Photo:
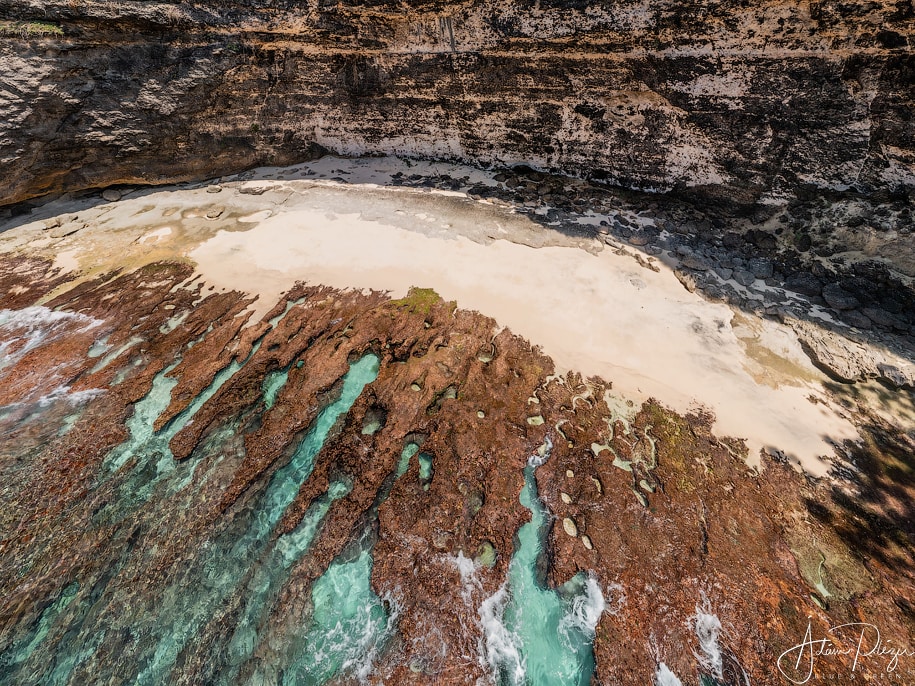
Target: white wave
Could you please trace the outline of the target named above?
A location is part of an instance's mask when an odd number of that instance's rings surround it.
[[[369,678],[374,670],[376,661],[389,638],[395,630],[400,613],[400,605],[393,596],[386,595],[384,599],[389,612],[385,620],[380,621],[375,612],[375,599],[371,600],[359,609],[355,617],[338,623],[327,632],[327,651],[316,652],[312,659],[318,664],[327,661],[340,660],[339,674],[351,674],[362,684],[369,684]]]
[[[478,686],[495,683],[498,676],[498,665],[489,662],[487,622],[491,623],[495,621],[501,622],[501,618],[505,603],[504,601],[496,614],[496,609],[489,604],[484,611],[485,599],[478,609],[475,600],[483,594],[483,586],[477,574],[477,568],[472,558],[467,557],[460,550],[456,556],[446,555],[446,560],[455,566],[460,576],[461,584],[461,598],[464,605],[468,610],[477,610],[477,617],[474,627],[468,627],[465,618],[469,616],[466,612],[458,612],[458,620],[465,634],[471,631],[479,632],[476,645],[476,652],[474,656],[464,655],[465,659],[474,660],[487,671],[486,677],[482,677],[476,682]]]
[[[722,631],[722,626],[718,617],[710,612],[707,602],[704,607],[696,606],[696,613],[691,619],[691,623],[695,631],[702,654],[694,653],[697,659],[703,667],[710,670],[716,678],[721,679],[723,670],[723,661],[719,638]]]
[[[101,325],[101,321],[79,313],[52,310],[43,306],[32,306],[17,310],[0,310],[0,335],[11,334],[11,338],[0,344],[0,370],[13,365],[32,350],[47,342],[56,338],[65,333],[79,333]],[[18,341],[22,344],[14,346]]]
[[[612,615],[617,616],[627,601],[627,597],[624,589],[621,583],[613,582],[608,584],[605,590],[604,597],[611,603],[605,610]]]
[[[474,578],[476,568],[472,559],[465,556],[461,549],[456,556],[448,556],[451,561],[457,568],[461,577],[462,583],[466,583]]]
[[[44,327],[52,327],[62,322],[82,322],[85,328],[91,328],[101,323],[100,321],[80,313],[65,311],[56,311],[43,306],[29,306],[19,310],[10,310],[6,309],[0,310],[0,327],[7,328],[23,328],[32,329]]]
[[[682,682],[663,662],[659,664],[653,680],[654,686],[682,686]]]
[[[599,584],[594,578],[589,576],[585,583],[585,592],[576,595],[572,601],[568,612],[560,619],[559,632],[566,645],[573,646],[581,641],[573,635],[577,633],[583,635],[590,641],[594,639],[596,627],[607,606]]]
[[[543,443],[534,454],[530,456],[527,463],[529,467],[537,468],[543,465],[549,458],[553,447],[553,443],[550,437],[546,436]]]
[[[59,400],[63,400],[73,405],[80,405],[103,394],[104,389],[89,389],[70,393],[70,386],[60,386],[37,400],[39,406],[46,407]]]
[[[491,674],[492,683],[497,683],[500,673],[506,676],[510,684],[520,686],[525,683],[526,666],[520,650],[520,637],[506,627],[503,620],[505,609],[510,598],[506,581],[494,594],[483,601],[479,609],[479,616],[484,635],[485,645],[485,661],[481,650],[480,663],[484,668],[489,667]]]
[[[476,576],[476,568],[472,558],[469,558],[464,555],[463,551],[459,551],[456,557],[449,556],[450,560],[456,567],[460,575],[461,581],[461,597],[466,607],[473,607],[473,595],[475,591],[482,590],[481,584]]]
[[[352,653],[342,664],[342,673],[353,673],[361,683],[368,683],[368,679],[374,669],[376,660],[389,637],[395,632],[400,612],[399,606],[393,597],[386,597],[387,604],[390,609],[387,620],[382,627],[366,618],[363,631],[358,641],[358,649]]]
[[[10,414],[17,410],[28,410],[36,405],[42,409],[58,401],[65,401],[74,406],[81,405],[103,394],[105,389],[89,389],[70,393],[71,386],[61,386],[35,400],[24,400],[0,406],[0,411],[4,411]]]

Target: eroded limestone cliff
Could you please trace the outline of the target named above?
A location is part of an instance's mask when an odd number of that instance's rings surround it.
[[[339,1],[295,2],[236,0],[220,3],[2,0],[0,8],[0,140],[0,205],[51,193],[123,183],[152,183],[213,176],[251,166],[304,160],[322,147],[349,154],[384,153],[456,159],[485,164],[525,163],[645,189],[698,188],[732,200],[753,202],[802,187],[908,192],[915,184],[915,127],[911,115],[915,92],[915,7],[910,0],[880,0],[871,2],[602,0]]]

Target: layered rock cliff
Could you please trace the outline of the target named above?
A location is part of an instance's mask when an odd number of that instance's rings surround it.
[[[291,2],[244,0],[210,3],[3,0],[0,4],[0,166],[0,205],[52,193],[124,183],[152,183],[213,176],[254,165],[300,161],[325,148],[348,154],[383,153],[464,160],[485,165],[523,163],[644,189],[698,188],[744,203],[775,198],[801,187],[909,193],[915,183],[915,127],[911,115],[915,93],[915,7],[910,0],[880,0],[863,3],[789,0],[653,1],[516,0]]]

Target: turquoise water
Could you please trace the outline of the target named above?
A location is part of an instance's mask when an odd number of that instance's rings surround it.
[[[421,453],[418,458],[419,464],[419,478],[427,487],[433,476],[433,456],[427,453]]]
[[[247,585],[248,593],[242,600],[243,609],[228,645],[228,664],[220,678],[220,683],[231,684],[235,682],[238,669],[251,657],[259,642],[258,629],[273,609],[273,603],[290,569],[308,550],[333,502],[349,493],[352,488],[351,480],[333,482],[328,491],[311,505],[299,525],[292,531],[280,536],[263,556],[264,563],[254,567]]]
[[[126,424],[129,435],[127,441],[110,452],[103,461],[102,466],[103,473],[109,474],[117,470],[151,441],[154,435],[154,422],[168,406],[171,400],[171,392],[179,380],[168,376],[178,364],[177,362],[160,371],[154,378],[151,389],[144,398],[134,404],[133,412]]]
[[[172,529],[158,523],[160,516],[182,535],[180,508],[193,506],[197,495],[213,497],[213,488],[201,489],[209,474],[230,474],[234,460],[242,459],[241,419],[209,431],[191,460],[176,463],[169,448],[170,441],[244,367],[261,345],[259,340],[246,360],[234,361],[219,372],[189,406],[156,433],[153,423],[169,405],[177,380],[168,377],[178,363],[156,374],[149,394],[135,404],[127,423],[128,439],[105,458],[97,490],[102,504],[96,513],[112,535],[111,551],[95,573],[80,573],[45,609],[0,656],[0,683],[74,684],[108,673],[113,658],[122,666],[115,680],[133,684],[170,684],[179,672],[202,664],[209,674],[201,683],[244,684],[263,659],[274,672],[265,683],[322,684],[342,676],[365,682],[395,635],[399,608],[394,597],[379,597],[371,587],[376,514],[397,480],[408,472],[416,456],[420,482],[427,488],[435,475],[433,455],[419,451],[422,440],[412,433],[357,532],[357,537],[303,593],[299,616],[276,617],[275,602],[290,579],[290,571],[307,556],[335,500],[345,497],[354,488],[351,477],[337,474],[326,492],[314,500],[295,529],[278,537],[275,529],[311,473],[329,434],[379,372],[379,358],[370,354],[353,363],[339,385],[339,397],[319,413],[284,465],[223,516],[214,535],[180,549],[186,557],[152,577],[156,586],[133,592],[129,585],[147,583],[145,561],[156,564],[156,541]],[[596,581],[580,574],[558,590],[547,587],[541,576],[550,517],[537,497],[535,469],[549,457],[549,443],[526,466],[520,502],[531,511],[531,521],[520,528],[506,584],[480,608],[488,661],[499,684],[589,684],[594,667],[592,646],[595,627],[605,604]],[[263,409],[273,408],[292,367],[269,373],[262,382]],[[383,416],[373,416],[363,424],[363,435],[372,435],[384,425]]]
[[[96,618],[99,605],[111,582],[122,569],[133,552],[135,541],[132,536],[118,548],[116,555],[99,577],[86,583],[72,582],[63,591],[54,605],[52,614],[44,613],[39,623],[41,627],[41,639],[33,642],[31,649],[35,653],[52,634],[62,634],[50,656],[50,664],[41,666],[37,669],[26,661],[21,672],[0,673],[0,683],[7,684],[39,683],[43,686],[61,686],[70,682],[70,677],[75,667],[93,655],[104,642],[109,633],[107,629],[91,632],[83,637],[83,629]]]
[[[396,474],[398,478],[408,471],[410,462],[413,457],[419,451],[419,447],[416,443],[410,442],[403,450],[397,467]]]
[[[99,357],[107,351],[111,347],[107,342],[108,335],[94,342],[90,347],[88,351],[88,358],[93,359]]]
[[[290,566],[305,553],[332,499],[341,496],[346,484],[332,489],[325,507],[320,502],[294,531],[278,540],[283,542],[268,547],[271,534],[313,469],[314,460],[334,425],[351,407],[365,386],[376,378],[379,370],[379,359],[373,355],[367,355],[352,365],[344,378],[339,398],[321,411],[288,463],[274,473],[262,495],[251,508],[242,512],[243,520],[210,545],[210,555],[190,574],[190,578],[164,591],[165,599],[174,606],[169,616],[159,618],[152,630],[157,637],[152,657],[147,667],[138,677],[136,684],[158,684],[166,680],[180,653],[224,602],[245,582],[246,594],[241,600],[243,620],[232,638],[230,661],[237,666],[256,648],[256,635],[251,632],[256,619],[267,611],[266,604],[272,601]]]
[[[282,682],[286,686],[315,686],[325,683],[336,675],[349,674],[363,681],[371,672],[376,658],[393,632],[396,621],[396,612],[389,612],[385,603],[371,589],[372,556],[368,550],[363,550],[352,561],[335,561],[314,584],[312,590],[313,606],[312,624],[306,639],[307,652],[286,674]]]
[[[245,602],[245,611],[229,645],[231,666],[219,683],[231,684],[236,671],[253,653],[260,639],[256,629],[272,609],[273,601],[286,577],[286,572],[306,554],[334,500],[344,497],[352,490],[352,482],[348,477],[331,484],[327,492],[313,503],[296,529],[279,537],[263,557],[266,561],[257,571],[258,581],[247,586],[257,590]],[[311,472],[317,454],[334,422],[324,422],[320,416],[316,426],[318,433],[305,439],[290,462],[287,477],[278,472],[274,480],[278,483],[293,483],[298,480],[304,481]],[[345,380],[340,399],[321,416],[329,418],[336,412],[335,406],[341,404],[349,408],[363,388],[377,377],[379,359],[370,354],[352,366]],[[301,674],[300,678],[292,683],[323,683],[323,681],[310,681],[315,673],[288,656],[288,651],[304,647],[310,655],[315,638],[312,632],[299,637],[292,632],[285,638],[287,645],[269,670],[276,679],[284,661],[289,660],[293,665],[285,674]],[[278,488],[271,493],[268,487],[268,511],[281,515],[299,490]],[[335,659],[331,642],[321,654],[325,666],[347,664],[347,657]],[[368,586],[368,576],[371,570],[371,557],[363,583],[352,588],[350,592],[364,596],[361,589]],[[410,452],[410,446],[404,449],[400,463],[409,465],[409,457],[416,452],[412,443],[414,450]],[[315,584],[315,589],[322,584],[322,579],[334,576],[335,562]],[[362,569],[348,569],[350,575]],[[346,652],[348,647],[341,645],[340,649]],[[274,518],[268,514],[268,522]]]
[[[43,611],[33,631],[28,634],[25,639],[14,644],[0,659],[0,667],[8,669],[27,660],[47,636],[52,626],[77,595],[79,588],[79,584],[75,582],[65,587],[58,598]]]
[[[531,458],[524,470],[525,483],[519,500],[531,513],[531,520],[518,530],[516,550],[510,564],[507,583],[495,594],[482,603],[480,615],[486,637],[487,660],[499,684],[515,686],[588,686],[594,669],[593,646],[595,628],[605,607],[603,595],[595,580],[581,573],[556,590],[547,587],[539,575],[550,518],[538,497],[534,472],[549,456],[551,445],[548,440],[540,453]]]
[[[381,600],[374,592],[371,585],[373,535],[371,522],[360,540],[357,553],[342,553],[312,586],[313,611],[309,628],[303,643],[304,649],[285,674],[282,683],[287,686],[318,686],[336,676],[349,675],[363,682],[372,671],[376,659],[396,630],[397,611],[394,599]],[[403,448],[390,484],[408,471],[411,459],[419,452],[419,445],[411,440]],[[390,485],[382,487],[371,510],[373,518],[390,492]]]
[[[267,527],[272,529],[295,497],[304,481],[311,473],[315,459],[330,431],[341,415],[348,411],[365,386],[376,379],[379,369],[379,357],[369,354],[353,364],[344,378],[340,397],[320,413],[313,426],[295,452],[289,463],[277,472],[271,480],[264,497],[259,528]]]
[[[190,313],[190,309],[169,318],[159,329],[160,333],[167,334],[176,329],[186,320]]]
[[[263,384],[263,397],[266,408],[271,409],[275,403],[279,392],[288,380],[289,368],[268,373]]]
[[[317,533],[319,527],[334,501],[349,494],[353,483],[349,480],[333,482],[328,491],[312,505],[300,524],[293,530],[278,538],[275,546],[279,561],[284,569],[288,569],[304,555]]]
[[[110,660],[112,649],[119,655],[119,683],[150,684],[168,683],[181,660],[201,659],[213,675],[210,683],[237,683],[235,676],[259,645],[260,633],[292,566],[306,554],[333,501],[347,494],[353,485],[344,475],[310,506],[301,523],[293,531],[275,538],[276,526],[312,470],[317,456],[334,425],[347,413],[367,383],[378,377],[379,359],[371,354],[352,364],[340,384],[340,396],[317,416],[285,465],[247,503],[226,516],[221,530],[193,550],[151,589],[134,591],[120,575],[129,559],[134,566],[140,557],[155,561],[157,536],[168,535],[168,527],[156,531],[159,516],[181,523],[182,509],[195,501],[194,489],[179,489],[194,477],[193,462],[201,464],[204,470],[193,482],[197,485],[229,455],[241,460],[240,438],[230,424],[216,430],[195,450],[195,458],[162,471],[164,459],[174,464],[167,442],[241,366],[235,364],[221,371],[191,405],[157,434],[152,424],[168,404],[175,381],[167,376],[171,368],[158,374],[148,395],[136,404],[128,425],[129,439],[109,455],[105,472],[110,475],[137,457],[125,481],[107,486],[105,478],[96,487],[110,489],[99,511],[108,513],[104,519],[114,523],[111,554],[96,578],[88,577],[71,586],[0,657],[0,684],[38,683],[59,684],[80,682]],[[279,393],[287,376],[273,376],[265,386],[265,394]],[[130,529],[143,521],[143,543],[134,550]],[[200,645],[201,636],[212,636],[216,622],[217,644]],[[143,486],[163,479],[166,487],[154,491]],[[4,676],[2,664],[14,667]],[[133,598],[124,607],[123,595]]]
[[[144,341],[139,337],[133,337],[118,348],[110,352],[95,365],[89,372],[93,374],[103,369],[129,349]],[[95,345],[89,350],[89,356],[92,357],[93,349]]]
[[[275,328],[278,323],[283,319],[294,306],[301,304],[307,299],[305,297],[301,297],[295,300],[287,300],[283,311],[269,320],[268,323],[271,329]]]
[[[155,422],[171,403],[171,392],[179,381],[168,375],[179,365],[180,359],[157,374],[147,395],[135,404],[133,413],[127,421],[129,439],[110,452],[103,461],[99,484],[107,480],[134,457],[136,462],[128,476],[118,487],[118,495],[96,514],[95,521],[111,523],[124,517],[150,499],[156,487],[167,480],[167,491],[172,494],[185,488],[191,482],[195,465],[189,459],[180,464],[175,460],[170,448],[171,440],[191,422],[196,414],[258,351],[262,342],[262,337],[253,346],[248,356],[243,360],[232,359],[231,363],[216,373],[208,386],[192,400],[190,404],[156,433],[154,429]],[[271,392],[278,393],[286,379],[273,380]]]
[[[171,440],[192,421],[197,412],[258,352],[263,341],[263,335],[254,344],[245,360],[233,359],[228,365],[216,373],[210,383],[184,410],[174,417],[158,432],[153,431],[155,422],[171,403],[171,392],[179,381],[168,376],[180,363],[180,358],[155,376],[151,389],[146,396],[134,405],[134,411],[127,423],[129,437],[126,442],[112,451],[102,462],[103,480],[119,469],[133,457],[137,458],[139,468],[147,478],[154,469],[156,474],[151,483],[136,484],[135,479],[127,482],[130,488],[139,491],[137,500],[142,502],[149,497],[151,488],[162,477],[175,470],[176,463],[169,447]],[[267,374],[263,387],[265,403],[268,409],[272,407],[279,392],[288,379],[288,370]],[[270,331],[300,301],[288,301],[284,311],[268,321]],[[168,332],[177,327],[188,314],[184,313],[168,320]],[[140,339],[132,339],[113,354],[115,358]],[[203,335],[187,344],[189,349],[201,341],[213,328],[212,324]],[[178,486],[178,491],[186,485],[191,475],[184,472]],[[99,365],[106,364],[107,357]]]
[[[419,474],[420,480],[427,489],[433,475],[433,456],[424,452],[418,454]],[[398,478],[407,472],[412,459],[419,451],[419,446],[414,442],[409,442],[404,448],[398,463],[396,474]]]

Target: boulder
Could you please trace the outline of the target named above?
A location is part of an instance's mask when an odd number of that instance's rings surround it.
[[[785,284],[785,288],[791,291],[810,297],[819,296],[822,291],[822,282],[814,275],[808,272],[796,272],[787,278]]]
[[[860,306],[859,300],[846,291],[837,284],[828,284],[822,288],[822,295],[827,304],[834,309],[841,311],[854,309]]]

